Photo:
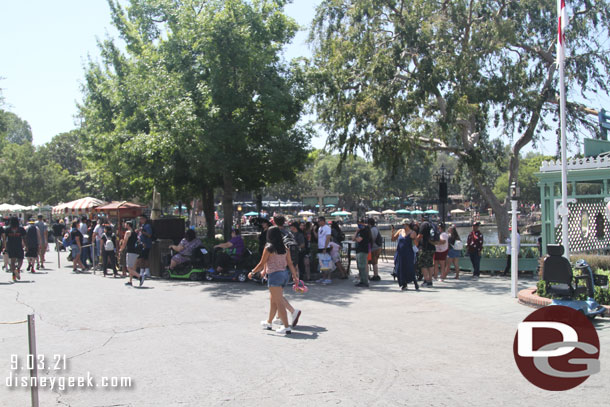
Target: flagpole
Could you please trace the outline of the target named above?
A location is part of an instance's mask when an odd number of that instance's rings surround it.
[[[558,0],[558,42],[557,53],[559,76],[560,98],[561,153],[561,184],[562,200],[560,214],[562,218],[562,244],[564,247],[564,256],[569,259],[569,227],[568,223],[569,215],[567,200],[567,152],[566,129],[566,109],[565,76],[564,66],[565,56],[565,34],[564,30],[567,25],[565,7],[565,0]]]

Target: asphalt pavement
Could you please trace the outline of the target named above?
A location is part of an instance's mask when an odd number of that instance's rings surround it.
[[[289,337],[260,329],[260,322],[268,316],[268,289],[255,283],[199,282],[148,280],[142,288],[124,286],[125,280],[93,274],[74,274],[63,252],[59,268],[55,252],[49,252],[46,271],[23,274],[21,281],[13,284],[8,273],[0,273],[0,406],[30,406],[30,389],[7,385],[10,378],[27,377],[28,336],[26,324],[18,323],[34,312],[38,354],[44,356],[39,376],[55,380],[55,389],[39,388],[40,406],[273,406],[277,405],[412,406],[488,406],[607,405],[610,386],[610,318],[595,322],[601,342],[601,370],[579,387],[565,392],[547,392],[532,385],[519,373],[513,357],[513,342],[518,325],[533,309],[518,303],[510,294],[509,278],[484,276],[474,282],[469,275],[417,291],[401,291],[390,276],[391,262],[381,262],[381,281],[372,283],[370,288],[356,288],[351,280],[337,280],[326,286],[310,283],[306,295],[286,290],[286,298],[303,312],[298,325]],[[68,388],[70,377],[93,377],[94,388]],[[536,285],[531,276],[520,280],[520,288]],[[123,380],[123,387],[101,387],[102,380],[114,384]],[[57,389],[62,379],[66,388]]]

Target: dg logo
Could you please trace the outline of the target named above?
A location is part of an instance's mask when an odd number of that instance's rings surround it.
[[[533,384],[543,389],[553,391],[562,391],[571,389],[581,384],[591,375],[600,372],[599,356],[600,352],[599,339],[593,324],[581,313],[571,308],[560,306],[548,306],[531,313],[519,326],[514,341],[513,350],[516,363],[523,376]]]

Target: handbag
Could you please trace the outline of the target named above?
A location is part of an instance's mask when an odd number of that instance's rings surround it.
[[[460,240],[456,240],[453,245],[453,249],[457,251],[461,251],[463,248],[463,242]]]

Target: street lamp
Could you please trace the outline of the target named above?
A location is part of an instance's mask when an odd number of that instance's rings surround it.
[[[448,192],[447,183],[451,180],[451,175],[444,165],[443,163],[438,171],[433,175],[435,179],[439,185],[439,198],[441,217],[442,224],[445,224],[446,211],[445,206],[447,202],[448,198]]]
[[[237,207],[238,215],[238,229],[241,230],[241,217],[242,207],[240,203]]]
[[[510,186],[511,208],[511,230],[511,296],[516,299],[517,295],[518,271],[518,262],[519,246],[517,240],[517,232],[518,224],[517,226],[518,203],[520,196],[520,189],[515,181]]]

